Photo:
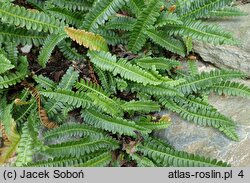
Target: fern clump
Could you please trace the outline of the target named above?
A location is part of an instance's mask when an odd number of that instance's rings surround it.
[[[225,31],[216,25],[205,22],[203,18],[231,16],[241,16],[245,14],[236,8],[230,6],[232,0],[189,0],[183,1],[145,0],[50,0],[42,1],[28,0],[25,6],[12,1],[6,1],[0,2],[0,125],[4,145],[0,150],[0,163],[5,164],[10,157],[17,156],[13,166],[85,166],[92,167],[136,165],[140,167],[193,166],[230,166],[227,162],[179,151],[160,139],[154,137],[153,132],[160,129],[167,129],[171,124],[171,118],[167,116],[159,117],[155,114],[163,109],[168,109],[188,121],[202,126],[213,127],[232,140],[239,141],[236,129],[238,124],[228,117],[222,114],[206,100],[207,94],[214,91],[220,95],[229,95],[245,97],[250,97],[250,88],[244,85],[231,80],[237,78],[244,78],[245,74],[234,70],[217,69],[209,72],[199,72],[195,59],[189,59],[193,40],[203,41],[212,44],[238,44],[229,31]],[[30,53],[21,53],[20,47],[28,44],[33,46]],[[187,59],[187,69],[182,68]],[[175,60],[170,57],[175,58],[182,58]]]

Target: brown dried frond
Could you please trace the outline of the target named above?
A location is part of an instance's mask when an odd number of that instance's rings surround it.
[[[35,98],[37,102],[37,106],[40,120],[43,125],[44,126],[50,129],[53,128],[58,127],[56,126],[58,125],[53,122],[49,120],[46,110],[41,107],[41,99],[39,91],[32,85],[26,81],[23,81],[22,84],[31,94]]]

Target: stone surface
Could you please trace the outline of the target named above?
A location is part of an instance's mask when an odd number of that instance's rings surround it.
[[[172,125],[167,129],[158,131],[154,134],[167,141],[177,149],[180,150],[201,155],[208,157],[215,158],[231,163],[232,166],[242,167],[243,166],[250,166],[250,99],[240,97],[218,96],[214,94],[210,94],[209,99],[210,103],[216,107],[220,112],[227,116],[232,118],[237,124],[237,132],[239,136],[239,142],[232,141],[226,137],[217,130],[213,128],[207,127],[203,127],[193,124],[182,119],[176,114],[168,111],[162,111],[161,113],[162,115],[166,114],[170,115],[172,121]],[[199,63],[199,71],[209,71],[215,68],[210,65]],[[242,80],[238,81],[241,82],[250,87],[250,80]]]
[[[32,45],[26,45],[22,47],[21,50],[23,53],[29,53],[31,51]]]
[[[214,20],[210,23],[214,23],[218,24],[225,29],[233,33],[234,37],[238,39],[242,44],[238,46],[227,46],[229,45],[214,46],[209,44],[198,42],[194,42],[194,51],[200,54],[204,61],[212,63],[218,67],[231,68],[240,70],[246,73],[250,78],[250,21],[250,4],[246,4],[244,5],[238,6],[241,10],[248,13],[249,15],[240,17],[230,18],[222,20]]]

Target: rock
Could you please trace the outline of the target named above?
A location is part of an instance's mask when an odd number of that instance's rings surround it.
[[[162,114],[169,114],[172,120],[172,124],[169,128],[165,130],[157,131],[155,134],[159,137],[166,140],[178,150],[185,151],[191,153],[202,155],[208,157],[214,158],[228,162],[233,166],[241,167],[246,166],[244,167],[250,166],[250,112],[250,99],[248,99],[237,97],[223,97],[214,95],[210,95],[210,103],[214,105],[220,112],[227,116],[232,118],[237,124],[237,132],[240,138],[239,142],[232,141],[226,137],[217,130],[209,127],[201,127],[186,121],[182,119],[176,114],[172,113],[168,111],[162,112]],[[250,81],[248,83],[250,86]]]
[[[239,142],[232,141],[225,136],[216,129],[208,127],[204,127],[196,125],[186,121],[181,118],[175,113],[167,111],[162,111],[160,115],[168,114],[172,120],[172,125],[168,129],[155,132],[155,135],[167,141],[172,145],[178,150],[185,151],[191,153],[202,155],[206,157],[214,158],[228,162],[233,166],[241,167],[242,166],[250,166],[250,99],[240,97],[222,96],[211,94],[209,97],[209,102],[219,110],[223,114],[233,119],[237,124],[237,133],[239,136]],[[215,68],[213,66],[206,64],[201,63],[203,62],[198,62],[198,68],[200,72],[205,71],[207,72]],[[242,83],[250,87],[250,80],[236,80]]]
[[[32,47],[32,45],[26,45],[22,47],[21,50],[23,53],[29,53]]]
[[[200,54],[204,61],[212,63],[217,67],[230,68],[240,70],[244,72],[250,77],[250,20],[250,4],[244,4],[246,5],[238,6],[241,10],[249,14],[248,16],[237,17],[221,20],[214,20],[210,23],[216,23],[226,30],[232,32],[235,38],[241,42],[241,46],[231,46],[227,45],[213,46],[213,45],[200,42],[194,42],[194,51]]]

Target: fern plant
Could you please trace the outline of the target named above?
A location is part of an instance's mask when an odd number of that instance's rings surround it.
[[[114,165],[125,166],[132,162],[138,166],[155,167],[160,166],[230,166],[227,162],[179,151],[165,142],[153,136],[155,130],[168,128],[171,124],[170,116],[163,116],[159,119],[153,115],[162,109],[167,109],[176,113],[186,120],[202,126],[213,127],[232,140],[239,140],[236,130],[237,124],[227,116],[222,114],[205,99],[209,92],[244,97],[250,97],[250,88],[231,80],[237,78],[245,78],[244,74],[238,71],[230,70],[214,70],[210,72],[199,72],[195,61],[188,61],[188,70],[182,69],[183,62],[169,58],[174,54],[186,61],[192,49],[192,40],[197,40],[215,44],[238,44],[229,32],[223,30],[218,26],[205,22],[203,18],[231,16],[241,16],[245,14],[234,7],[230,7],[231,0],[191,0],[179,1],[147,0],[143,1],[135,0],[48,0],[44,1],[28,0],[29,8],[20,5],[16,2],[7,0],[0,3],[0,126],[5,145],[0,150],[1,156],[0,160],[1,164],[5,163],[16,154],[16,160],[11,166],[110,166]],[[49,74],[41,74],[52,67],[55,62],[58,67],[66,63],[67,68],[64,67],[62,77],[57,74],[54,78]],[[32,51],[33,57],[29,54],[21,54],[19,47],[28,44],[33,46]],[[126,164],[119,160],[120,156],[124,157]],[[13,90],[19,91],[13,96]],[[53,72],[53,68],[46,73]]]

